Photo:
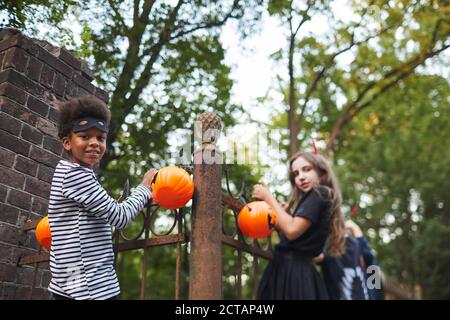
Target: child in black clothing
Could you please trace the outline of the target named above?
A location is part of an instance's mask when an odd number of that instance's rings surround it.
[[[330,299],[335,300],[368,300],[369,297],[364,274],[361,263],[362,258],[360,248],[357,240],[352,236],[347,234],[345,238],[345,253],[341,256],[329,256],[325,247],[324,253],[314,259],[314,261],[320,264],[325,283],[328,293]]]
[[[382,273],[376,260],[372,252],[372,249],[367,239],[364,235],[361,229],[355,222],[351,220],[347,220],[345,223],[346,228],[352,236],[356,239],[361,255],[361,265],[364,275],[367,286],[368,294],[370,300],[384,300],[384,291],[382,287],[382,282],[380,278],[375,284],[371,282],[370,276],[372,275],[370,269],[374,269],[378,272],[378,276],[382,278]],[[377,289],[376,284],[380,285]],[[371,268],[368,270],[369,266]]]
[[[261,280],[258,293],[258,299],[328,299],[328,295],[322,278],[313,264],[312,259],[320,254],[324,246],[328,244],[329,252],[334,255],[341,255],[344,249],[344,222],[340,207],[342,200],[340,191],[334,174],[326,159],[315,153],[306,152],[294,155],[289,162],[289,178],[292,188],[290,201],[288,206],[284,206],[277,201],[264,183],[256,184],[253,191],[253,196],[267,202],[277,213],[276,226],[281,232],[280,243],[276,246],[273,259],[268,265]]]

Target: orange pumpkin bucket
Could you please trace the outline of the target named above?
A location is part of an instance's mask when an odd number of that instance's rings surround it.
[[[175,166],[167,166],[159,170],[152,185],[152,195],[154,202],[158,204],[161,207],[173,210],[183,207],[192,198],[194,190],[194,184],[192,178],[186,170]]]
[[[273,227],[276,223],[276,215],[272,207],[268,205],[265,201],[255,201],[249,203],[242,208],[238,215],[238,226],[241,232],[245,235],[254,238],[262,238],[266,237],[272,233]]]
[[[37,225],[35,235],[36,233],[36,238],[40,245],[45,248],[49,250],[50,250],[51,244],[51,236],[50,227],[48,219],[48,216],[45,216],[45,217],[41,219]]]

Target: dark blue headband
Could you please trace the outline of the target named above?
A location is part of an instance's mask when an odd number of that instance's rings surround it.
[[[103,132],[107,133],[109,130],[108,125],[105,120],[93,117],[92,117],[86,116],[88,117],[82,117],[73,121],[72,122],[73,133],[74,132],[84,131],[94,127]]]

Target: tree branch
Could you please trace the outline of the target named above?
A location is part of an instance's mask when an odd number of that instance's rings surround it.
[[[111,99],[112,106],[118,111],[120,110],[124,102],[123,97],[123,93],[127,91],[130,86],[135,71],[140,62],[138,58],[139,50],[144,32],[149,20],[149,14],[155,1],[153,0],[145,0],[143,7],[143,11],[140,17],[138,14],[138,1],[135,2],[133,27],[129,31],[127,36],[129,44],[123,67],[114,92]]]
[[[233,14],[234,10],[238,7],[239,1],[240,0],[235,0],[231,8],[227,14],[221,19],[214,21],[208,23],[200,24],[190,29],[182,31],[170,37],[169,41],[179,38],[192,33],[198,30],[221,26],[227,22],[230,18],[238,19],[241,16],[234,16]]]
[[[134,2],[133,25],[128,31],[127,37],[129,42],[129,45],[122,70],[118,78],[116,86],[111,98],[111,113],[112,111],[109,138],[107,141],[107,148],[111,150],[112,148],[112,144],[115,140],[117,135],[120,130],[120,126],[122,122],[125,103],[125,93],[128,91],[136,69],[140,63],[138,56],[139,50],[144,32],[149,20],[149,14],[155,1],[153,0],[145,0],[143,7],[143,11],[141,16],[138,15],[139,1],[137,0]],[[101,164],[102,168],[107,165],[108,161],[112,156],[108,154]]]
[[[108,0],[108,3],[114,13],[114,20],[118,22],[122,28],[126,33],[128,32],[128,28],[125,23],[122,16],[121,17],[120,13],[113,0]]]
[[[353,31],[351,36],[351,40],[349,45],[332,55],[329,60],[323,68],[318,72],[311,85],[307,90],[300,112],[299,121],[303,120],[303,116],[307,105],[313,93],[316,89],[319,82],[323,77],[328,69],[332,66],[335,59],[340,55],[346,52],[356,46],[366,43],[372,39],[377,37],[396,27],[402,26],[403,21],[398,22],[386,27],[382,29],[377,33],[362,40],[354,42],[355,33],[356,29],[361,26],[365,15],[368,13],[368,8],[375,2],[372,0],[369,4],[369,6],[363,10],[360,21],[353,26]]]
[[[290,144],[290,155],[295,154],[298,150],[298,141],[297,137],[299,132],[302,125],[301,118],[299,120],[296,114],[297,106],[296,90],[295,86],[294,67],[294,58],[295,40],[298,33],[301,27],[304,23],[310,19],[308,12],[311,8],[314,2],[315,1],[308,1],[308,5],[306,9],[300,12],[302,18],[297,27],[293,31],[292,18],[292,12],[295,11],[292,6],[292,1],[290,4],[290,8],[288,20],[290,33],[289,40],[288,63],[289,85],[289,101],[288,120]]]
[[[140,0],[134,0],[133,13],[133,20],[134,24],[136,23],[139,17],[139,8]]]
[[[130,96],[126,101],[125,107],[124,117],[129,113],[136,103],[141,93],[144,88],[148,83],[150,76],[150,72],[155,62],[159,56],[161,50],[164,44],[165,44],[169,41],[171,33],[173,29],[174,22],[183,3],[183,0],[179,0],[176,6],[170,14],[166,20],[164,27],[160,33],[158,42],[153,46],[154,50],[151,52],[151,56],[149,60],[146,64],[137,81],[135,86],[132,90]]]
[[[381,88],[377,93],[372,96],[370,100],[359,106],[354,109],[353,118],[358,113],[368,106],[374,101],[382,94],[390,88],[414,72],[417,67],[422,64],[428,59],[439,54],[440,53],[450,47],[450,45],[447,45],[435,51],[432,51],[426,54],[424,58],[420,60],[414,59],[414,64],[407,66],[403,70],[395,79],[383,86]]]
[[[307,16],[308,12],[311,8],[314,2],[315,1],[308,1],[308,3],[307,8],[303,11],[301,12],[302,18],[302,19],[299,23],[299,24],[296,29],[292,34],[294,38],[296,37],[301,27],[305,22],[310,20],[310,17]],[[292,33],[292,28],[291,31]]]
[[[342,116],[338,120],[333,128],[326,147],[327,153],[331,153],[333,148],[333,143],[341,134],[342,128],[347,124],[360,112],[372,104],[375,100],[389,89],[414,72],[417,67],[423,64],[426,60],[439,54],[449,48],[449,43],[434,51],[431,48],[426,54],[420,53],[414,58],[396,69],[398,72],[393,80],[390,81],[383,85],[381,84],[394,75],[392,72],[387,73],[380,81],[369,83],[366,87],[360,94],[355,101],[350,104]],[[372,95],[372,98],[359,106],[358,103],[363,100],[371,88],[375,87],[375,85],[380,85],[380,89]]]
[[[346,52],[356,46],[366,43],[372,39],[377,37],[383,34],[393,28],[398,26],[402,24],[400,21],[400,23],[394,24],[382,29],[377,33],[368,37],[365,39],[358,41],[354,42],[354,30],[352,36],[352,40],[348,46],[333,54],[328,61],[317,74],[313,81],[311,85],[308,89],[306,94],[301,108],[300,117],[302,118],[307,105],[313,93],[317,88],[318,83],[323,77],[328,69],[332,66],[335,59],[340,55]]]

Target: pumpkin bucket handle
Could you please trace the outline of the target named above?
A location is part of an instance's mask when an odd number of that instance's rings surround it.
[[[154,184],[156,181],[156,177],[157,179],[158,171],[154,176],[151,182],[151,184]]]

